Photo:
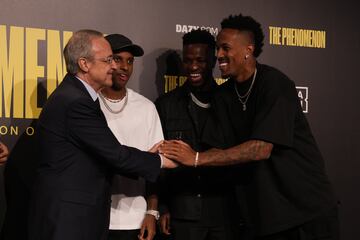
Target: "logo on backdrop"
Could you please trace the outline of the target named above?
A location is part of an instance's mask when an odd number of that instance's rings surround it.
[[[189,32],[193,30],[202,29],[200,30],[205,30],[209,31],[212,35],[216,36],[217,35],[219,31],[217,27],[207,26],[200,26],[192,25],[176,24],[175,26],[177,34],[178,33],[182,33],[184,34]]]
[[[185,82],[187,79],[187,77],[186,76],[168,75],[164,75],[164,93],[166,93],[171,91],[178,87],[182,86]],[[219,78],[215,78],[216,83],[219,85],[226,81],[228,79]]]
[[[62,51],[68,39],[72,36],[72,32],[34,28],[27,28],[21,27],[0,25],[0,117],[24,119],[38,119],[41,109],[41,97],[39,93],[49,96],[54,89],[55,89],[66,73],[66,69]],[[46,84],[42,85],[39,82],[44,79]]]
[[[313,30],[303,29],[291,28],[283,27],[269,26],[269,44],[272,45],[294,46],[297,47],[321,48],[326,48],[326,31],[320,30]]]
[[[302,87],[298,86],[296,87],[298,95],[300,102],[302,108],[304,113],[308,113],[308,87]]]
[[[9,135],[19,136],[23,131],[29,136],[34,134],[34,127],[25,125],[31,121],[38,118],[43,104],[51,93],[62,80],[66,72],[65,62],[63,56],[62,51],[69,38],[72,36],[72,32],[35,28],[28,28],[13,26],[0,25],[0,119],[4,119],[0,125],[0,136]],[[11,119],[11,124],[4,124],[5,119]]]

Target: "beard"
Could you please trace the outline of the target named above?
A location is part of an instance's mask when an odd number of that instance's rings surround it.
[[[115,79],[118,77],[115,75],[113,75],[112,81],[113,83],[111,87],[111,89],[113,89],[115,91],[119,91],[124,88],[125,88],[126,84],[124,84],[121,80]]]
[[[113,89],[115,91],[119,91],[121,88],[121,86],[114,81],[113,82],[113,86],[112,84],[111,89]]]
[[[228,72],[223,72],[219,71],[221,72],[221,76],[223,79],[227,79],[232,77],[232,74]]]

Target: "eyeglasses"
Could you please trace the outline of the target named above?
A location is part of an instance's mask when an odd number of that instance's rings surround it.
[[[108,64],[110,65],[114,60],[113,56],[108,56],[110,57],[100,58],[93,58],[93,60],[97,60]]]

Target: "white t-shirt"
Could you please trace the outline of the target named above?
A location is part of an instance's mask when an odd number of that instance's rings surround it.
[[[119,102],[111,102],[105,99],[99,97],[100,106],[106,118],[109,127],[117,139],[121,144],[137,148],[144,151],[148,150],[156,143],[163,139],[162,129],[159,117],[154,104],[148,99],[132,90],[127,88],[127,97],[125,97]],[[143,179],[135,180],[120,175],[116,175],[113,180],[112,192],[113,192],[111,205],[110,224],[109,229],[120,230],[140,229],[145,213],[147,206],[144,196],[145,192],[145,182]],[[105,101],[112,111],[116,112],[122,109],[120,113],[112,113],[105,106],[103,101]]]

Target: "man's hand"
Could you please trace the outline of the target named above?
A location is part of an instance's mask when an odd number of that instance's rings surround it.
[[[170,213],[166,213],[162,215],[161,216],[159,220],[160,228],[160,229],[163,234],[169,235],[171,234],[170,231]]]
[[[138,238],[141,240],[151,240],[154,238],[156,231],[155,226],[156,228],[156,221],[154,216],[147,214],[146,214],[142,223],[142,224]],[[145,233],[146,231],[146,235]]]
[[[158,150],[160,146],[164,141],[165,140],[162,140],[160,141],[151,147],[152,148],[147,151],[153,153],[158,153]]]
[[[166,157],[162,154],[160,154],[163,161],[163,163],[162,168],[166,168],[169,169],[178,167],[179,164],[176,162]]]
[[[180,140],[168,140],[170,141],[165,141],[161,144],[159,148],[159,152],[163,154],[166,157],[177,161],[187,166],[194,166],[195,159],[196,155],[196,152],[186,143]]]
[[[6,162],[7,158],[9,154],[9,152],[7,146],[1,142],[0,143],[0,165]]]
[[[160,156],[162,160],[162,168],[175,168],[179,165],[177,163],[172,160],[169,159],[164,156],[165,155],[160,154]],[[163,144],[164,140],[161,141],[155,144],[152,148],[147,151],[153,153],[158,153],[159,151],[159,147]]]

